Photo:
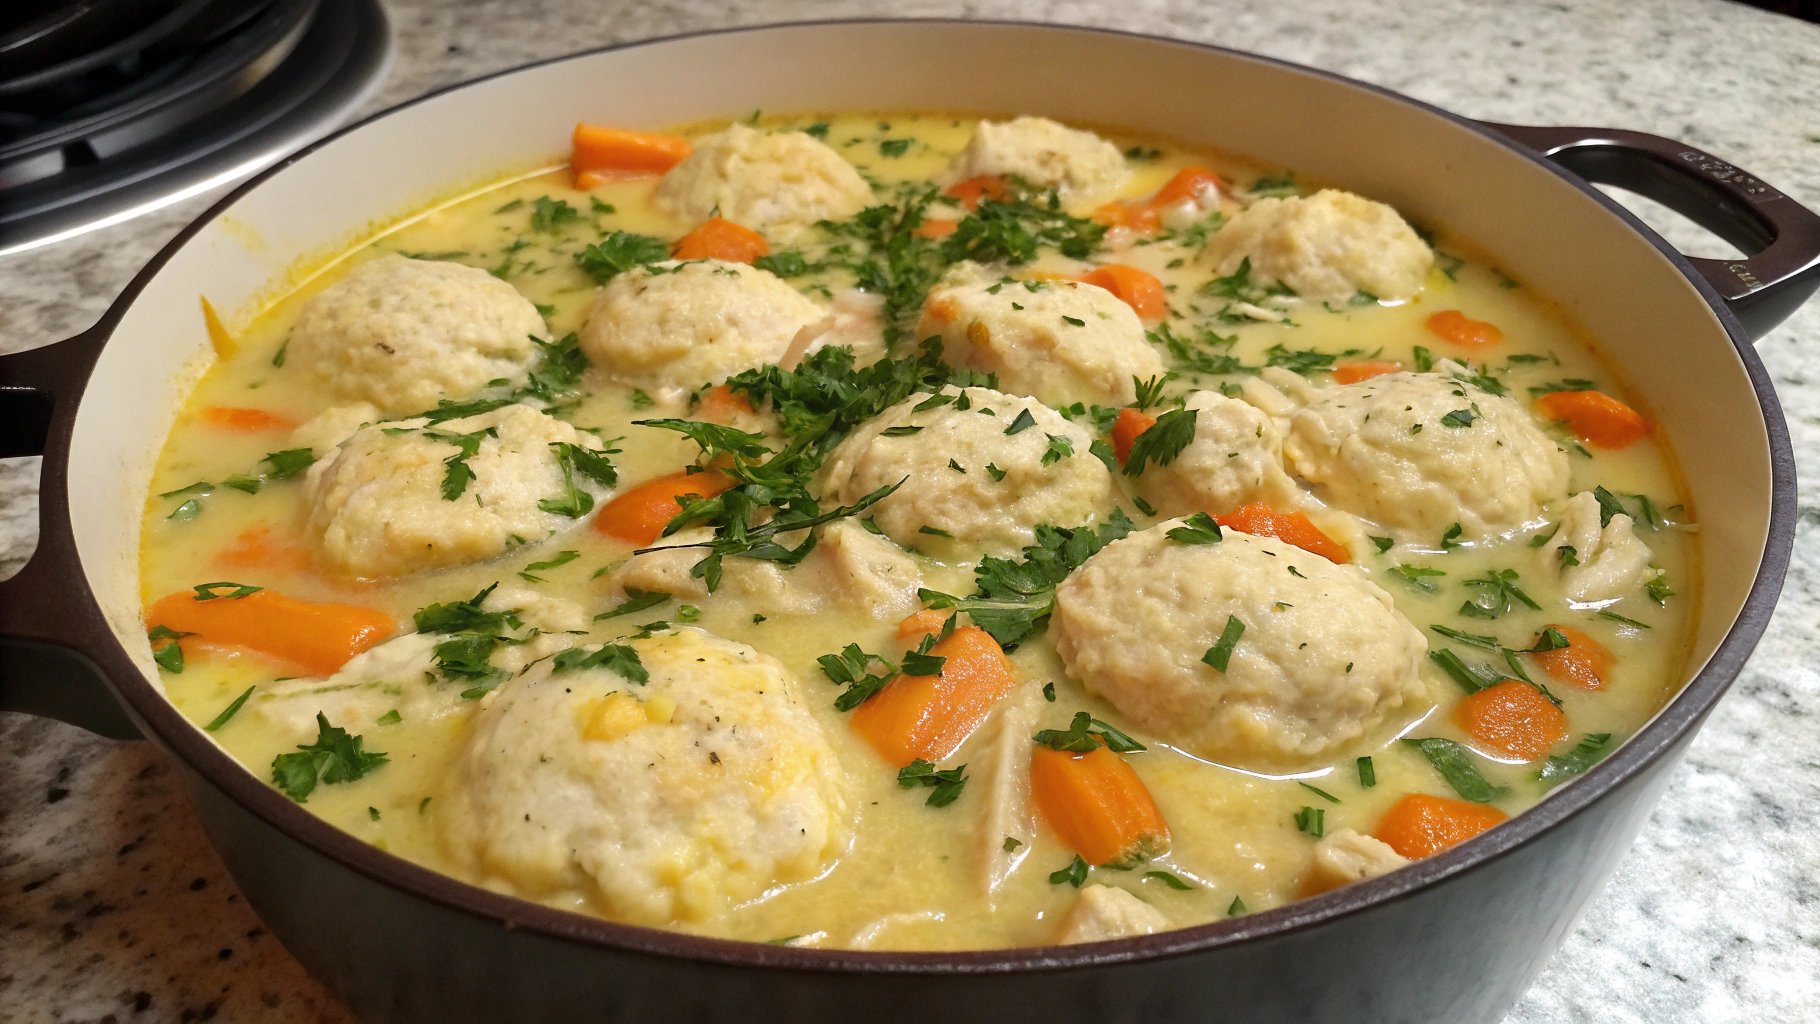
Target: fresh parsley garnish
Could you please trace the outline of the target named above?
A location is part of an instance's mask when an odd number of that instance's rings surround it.
[[[241,599],[263,590],[263,587],[243,584],[227,581],[220,581],[195,585],[193,589],[195,594],[194,600],[199,602],[220,599]]]
[[[1083,753],[1090,752],[1103,743],[1109,749],[1117,753],[1132,753],[1147,750],[1145,746],[1116,728],[1083,711],[1075,713],[1067,730],[1043,729],[1034,734],[1033,739],[1036,744],[1067,752]]]
[[[1470,750],[1462,744],[1445,738],[1433,737],[1400,741],[1418,750],[1463,800],[1479,803],[1488,803],[1503,795],[1505,790],[1488,782],[1479,771]]]
[[[1538,771],[1537,780],[1549,788],[1568,778],[1582,774],[1605,756],[1607,747],[1612,737],[1609,733],[1586,734],[1566,755],[1549,757]]]
[[[1227,670],[1232,653],[1245,630],[1245,624],[1234,615],[1230,615],[1217,641],[1203,654],[1202,662],[1223,673]]]
[[[636,650],[630,646],[617,644],[606,644],[591,652],[583,648],[571,648],[558,652],[552,660],[552,673],[593,668],[604,668],[634,683],[643,684],[649,680],[649,671],[644,667]]]
[[[900,769],[897,778],[899,786],[907,789],[922,786],[930,787],[930,791],[925,801],[926,806],[943,807],[953,803],[961,794],[967,781],[964,764],[948,769],[938,769],[933,763],[919,758]]]
[[[1047,878],[1052,885],[1066,884],[1078,889],[1085,883],[1089,870],[1089,865],[1078,853],[1070,863],[1061,869],[1050,874]]]
[[[204,727],[205,731],[214,732],[226,725],[241,709],[257,689],[256,685],[250,686],[230,703],[208,723]]]
[[[272,781],[297,803],[305,802],[318,783],[333,784],[357,780],[387,761],[387,755],[382,752],[363,750],[363,738],[332,725],[323,713],[317,712],[318,736],[312,744],[299,745],[296,752],[278,755],[272,763]]]
[[[1000,645],[1008,648],[1036,633],[1046,623],[1054,605],[1054,588],[1103,546],[1130,533],[1134,524],[1121,512],[1116,510],[1102,525],[1064,528],[1041,524],[1035,527],[1035,543],[1022,549],[1022,558],[1015,560],[988,555],[982,558],[976,570],[977,590],[965,599],[923,588],[918,597],[931,607],[966,611],[974,624],[987,631]]]
[[[1183,408],[1171,410],[1158,417],[1155,423],[1133,441],[1124,471],[1126,475],[1139,476],[1148,462],[1162,467],[1173,461],[1194,438],[1196,429],[1197,410]]]
[[[599,242],[588,246],[574,256],[575,263],[597,283],[604,284],[620,274],[638,267],[663,261],[669,258],[669,244],[660,238],[616,230]]]

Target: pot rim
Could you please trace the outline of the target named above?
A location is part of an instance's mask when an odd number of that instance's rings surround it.
[[[1115,36],[1205,51],[1229,59],[1261,63],[1385,97],[1443,118],[1549,171],[1596,200],[1668,258],[1712,308],[1750,378],[1771,456],[1770,522],[1760,565],[1733,622],[1705,665],[1644,728],[1586,773],[1497,829],[1398,871],[1277,908],[1153,935],[1071,945],[942,952],[870,951],[789,947],[701,936],[611,921],[493,892],[377,849],[323,820],[268,786],[198,729],[146,678],[98,614],[99,605],[84,573],[72,575],[97,624],[89,652],[156,742],[240,807],[330,861],[391,888],[509,928],[633,953],[722,965],[843,974],[1015,974],[1076,969],[1174,957],[1300,932],[1389,903],[1503,857],[1594,804],[1694,731],[1734,680],[1767,626],[1789,565],[1794,537],[1795,469],[1789,432],[1770,378],[1739,322],[1716,291],[1681,254],[1634,215],[1583,179],[1479,122],[1377,85],[1294,63],[1216,45],[1118,29],[1035,21],[934,18],[855,18],[805,20],[699,30],[606,45],[513,67],[446,86],[369,115],[276,162],[227,194],[180,231],[136,275],[87,335],[103,348],[127,311],[176,253],[247,194],[312,152],[401,111],[452,93],[540,67],[622,50],[705,37],[848,26],[946,26],[963,30],[1000,29]],[[62,460],[45,460],[45,491],[67,495],[67,447]]]

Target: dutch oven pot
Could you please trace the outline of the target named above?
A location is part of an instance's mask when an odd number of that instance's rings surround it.
[[[154,741],[174,759],[208,833],[251,904],[297,958],[362,1016],[376,1020],[866,1020],[1374,1022],[1496,1020],[1518,999],[1627,848],[1699,726],[1760,637],[1785,573],[1793,535],[1795,480],[1788,435],[1769,380],[1749,344],[1820,286],[1820,218],[1726,162],[1682,144],[1629,132],[1483,125],[1335,76],[1216,48],[1103,31],[1015,24],[866,22],[769,27],[681,37],[586,53],[456,87],[355,126],[269,170],[216,205],[162,250],[93,329],[62,344],[0,360],[1,456],[44,452],[40,547],[22,573],[0,586],[0,703]],[[1070,947],[923,954],[780,948],[625,926],[515,900],[427,871],[327,826],[234,761],[165,702],[146,642],[136,579],[138,528],[155,451],[209,353],[197,296],[225,310],[254,309],[293,264],[331,254],[402,212],[564,150],[576,120],[657,126],[757,110],[926,109],[1033,113],[1190,140],[1351,188],[1483,246],[1513,276],[1564,305],[1651,407],[1679,458],[1702,537],[1705,577],[1680,598],[1696,605],[1688,683],[1672,703],[1604,762],[1506,826],[1394,874],[1275,910],[1152,936]],[[1684,258],[1581,179],[1617,183],[1665,202],[1754,254],[1732,262]]]

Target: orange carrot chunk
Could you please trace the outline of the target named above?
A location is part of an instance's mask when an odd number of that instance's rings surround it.
[[[1347,385],[1357,383],[1377,376],[1400,372],[1403,368],[1401,364],[1393,361],[1354,361],[1336,364],[1332,370],[1332,377],[1337,384]]]
[[[1564,422],[1574,435],[1596,447],[1608,449],[1622,449],[1650,434],[1653,428],[1649,421],[1636,410],[1614,397],[1599,391],[1561,391],[1545,394],[1535,401],[1537,408],[1547,419]]]
[[[381,611],[361,606],[303,601],[262,589],[240,598],[222,596],[204,600],[192,592],[174,593],[155,602],[146,613],[147,626],[165,626],[175,631],[195,634],[195,639],[208,644],[252,650],[293,664],[313,675],[330,676],[354,656],[386,639],[397,630],[394,621]]]
[[[756,411],[746,395],[733,391],[727,384],[720,384],[702,394],[698,411],[702,418],[715,423],[728,424],[739,416],[752,414]]]
[[[890,763],[901,767],[919,759],[937,763],[951,756],[1016,684],[1019,677],[995,640],[980,627],[968,626],[956,628],[947,638],[936,643],[928,653],[946,659],[938,675],[899,676],[851,712],[852,729]]]
[[[964,207],[970,211],[976,209],[986,197],[998,202],[1002,202],[1011,198],[1012,193],[1006,182],[1000,177],[989,175],[982,175],[960,181],[948,186],[944,191],[949,196],[960,199]]]
[[[912,230],[912,234],[926,239],[939,240],[955,233],[958,228],[958,221],[952,220],[933,219],[924,221]]]
[[[1469,736],[1491,750],[1527,761],[1537,761],[1568,736],[1567,715],[1536,687],[1518,680],[1507,680],[1468,695],[1456,707],[1455,720]]]
[[[659,538],[664,527],[683,510],[677,496],[713,497],[735,485],[737,481],[724,474],[710,470],[694,473],[680,472],[652,479],[622,492],[601,507],[594,521],[595,530],[609,536],[637,546],[649,545]]]
[[[1190,166],[1179,171],[1149,200],[1152,207],[1164,207],[1184,200],[1198,199],[1209,190],[1221,190],[1224,186],[1223,180],[1212,170],[1199,166]]]
[[[582,123],[577,123],[572,136],[571,169],[578,187],[590,187],[583,184],[583,176],[600,172],[630,172],[644,174],[662,174],[692,153],[692,144],[685,138],[666,134],[636,131]]]
[[[713,259],[749,264],[770,252],[768,243],[758,232],[716,215],[708,219],[674,243],[670,254],[677,260]]]
[[[1137,268],[1121,264],[1108,264],[1099,267],[1081,277],[1080,282],[1108,290],[1132,308],[1142,322],[1149,324],[1158,323],[1167,316],[1167,296],[1161,281],[1155,276]]]
[[[1547,627],[1558,631],[1568,642],[1568,646],[1535,653],[1531,655],[1549,676],[1561,682],[1584,689],[1594,690],[1602,688],[1608,681],[1616,660],[1610,651],[1587,634],[1572,627],[1557,624]]]
[[[226,568],[289,572],[308,571],[312,566],[313,560],[310,551],[305,547],[275,539],[270,525],[262,525],[244,530],[217,553],[214,562]]]
[[[1116,457],[1121,465],[1127,462],[1133,445],[1137,439],[1141,435],[1157,422],[1156,418],[1136,409],[1127,407],[1120,409],[1111,432],[1112,441]]]
[[[1097,208],[1090,216],[1094,222],[1109,228],[1124,228],[1140,234],[1157,231],[1161,225],[1158,209],[1146,202],[1112,202]]]
[[[1444,310],[1429,317],[1424,324],[1430,332],[1442,340],[1465,348],[1483,348],[1500,343],[1503,339],[1503,333],[1499,328],[1488,322],[1470,319],[1457,310]]]
[[[1162,852],[1170,842],[1167,824],[1138,774],[1122,756],[1102,745],[1083,753],[1038,746],[1033,751],[1031,765],[1032,798],[1047,823],[1066,844],[1092,865],[1130,868]]]
[[[299,425],[299,421],[292,417],[256,408],[217,406],[208,406],[200,410],[198,417],[202,422],[211,426],[240,431],[264,431],[293,430]]]
[[[1213,518],[1221,526],[1254,536],[1269,536],[1323,557],[1337,564],[1346,564],[1351,556],[1345,547],[1324,533],[1305,514],[1298,512],[1279,512],[1262,503],[1252,503]]]
[[[1399,800],[1382,819],[1374,835],[1406,858],[1419,859],[1443,851],[1482,833],[1507,820],[1509,815],[1487,805],[1425,794],[1410,794]]]
[[[910,645],[920,642],[923,637],[933,634],[938,634],[952,613],[935,609],[923,609],[906,617],[898,624],[897,635],[899,642]]]

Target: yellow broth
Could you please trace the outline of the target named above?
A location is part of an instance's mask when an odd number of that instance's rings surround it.
[[[655,177],[615,181],[583,193],[562,170],[518,178],[465,200],[414,216],[364,242],[245,324],[233,352],[207,371],[173,428],[157,466],[143,530],[142,592],[148,603],[206,581],[236,580],[302,599],[350,602],[384,610],[407,632],[415,609],[462,598],[565,550],[579,552],[568,564],[537,572],[533,587],[574,599],[594,614],[611,606],[595,573],[626,558],[630,549],[583,524],[490,561],[390,581],[346,581],[304,564],[247,566],[222,561],[242,532],[265,526],[273,543],[307,550],[300,480],[271,481],[253,495],[218,485],[230,475],[255,473],[264,454],[289,447],[285,431],[228,431],[197,417],[208,406],[256,407],[301,421],[336,402],[305,374],[275,364],[300,305],[359,261],[393,251],[491,269],[545,309],[551,338],[579,329],[597,285],[573,261],[581,249],[614,229],[673,239],[690,229],[651,205]],[[894,625],[838,608],[805,617],[783,614],[716,593],[687,612],[676,603],[597,623],[585,643],[625,636],[651,620],[687,620],[781,659],[838,755],[859,809],[851,845],[820,878],[782,886],[697,928],[732,938],[951,949],[1050,943],[1077,889],[1050,879],[1074,854],[1042,827],[995,898],[981,898],[980,859],[1003,855],[1001,836],[981,834],[979,792],[933,809],[851,731],[814,659],[849,644],[892,652]],[[1297,819],[1306,807],[1323,811],[1323,829],[1371,832],[1390,805],[1409,791],[1453,795],[1431,765],[1397,735],[1467,739],[1450,714],[1464,692],[1430,663],[1423,669],[1433,708],[1408,712],[1331,764],[1290,778],[1267,777],[1195,758],[1136,728],[1068,676],[1041,633],[1012,654],[1031,691],[1052,682],[1054,702],[1037,697],[1042,728],[1064,728],[1078,709],[1120,726],[1150,748],[1132,760],[1172,827],[1168,853],[1130,872],[1094,868],[1091,881],[1128,888],[1180,926],[1273,907],[1297,898],[1315,843]],[[1543,610],[1517,607],[1494,622],[1462,617],[1466,580],[1498,567],[1532,563],[1530,541],[1545,525],[1494,542],[1422,552],[1399,548],[1354,559],[1437,647],[1480,653],[1426,631],[1432,622],[1526,647],[1546,622],[1573,624],[1608,646],[1620,666],[1602,691],[1550,683],[1568,715],[1572,735],[1553,752],[1562,756],[1586,734],[1611,733],[1614,747],[1664,704],[1680,685],[1691,599],[1698,588],[1695,536],[1670,455],[1653,436],[1622,451],[1574,451],[1570,494],[1600,485],[1619,495],[1648,495],[1667,523],[1640,531],[1678,595],[1657,606],[1639,592],[1609,609],[1648,628],[1568,606],[1550,573],[1523,571],[1520,584]],[[1405,303],[1295,308],[1292,323],[1217,324],[1242,364],[1257,366],[1274,346],[1412,363],[1417,346],[1492,369],[1525,404],[1532,385],[1579,377],[1639,404],[1564,315],[1461,240],[1438,235],[1439,265],[1420,294]],[[305,806],[325,820],[395,854],[485,885],[441,847],[434,821],[470,720],[461,712],[426,722],[338,722],[390,761],[354,783],[317,786]],[[933,178],[968,140],[971,119],[863,114],[770,119],[779,129],[825,123],[827,141],[880,185]],[[568,420],[623,440],[615,460],[623,486],[674,470],[696,458],[695,447],[676,434],[631,424],[651,412],[643,398],[594,370]],[[187,665],[164,679],[172,701],[198,725],[212,721],[238,694],[293,672],[257,654],[185,643]],[[1184,244],[1135,245],[1115,258],[1156,273],[1171,290],[1171,328],[1190,332],[1220,305],[1195,295],[1206,276]],[[1112,136],[1139,151],[1125,195],[1144,198],[1185,165],[1211,166],[1230,182],[1251,183],[1266,170],[1201,149]],[[252,712],[263,698],[258,693],[212,736],[262,778],[275,756],[308,741]],[[1501,326],[1507,340],[1483,354],[1455,349],[1423,329],[1429,314],[1451,308]],[[1484,776],[1508,790],[1494,805],[1513,815],[1544,797],[1535,764],[1480,756]],[[971,590],[971,569],[924,560],[925,586],[955,594]],[[844,269],[793,280],[810,293],[851,286]],[[1427,591],[1392,570],[1410,564],[1442,569]],[[984,728],[950,761],[984,767]],[[532,220],[552,200],[576,213],[540,228]],[[579,893],[548,900],[575,911],[607,913]],[[1362,788],[1356,758],[1371,756],[1377,784]],[[1242,380],[1185,375],[1175,389]],[[885,156],[879,143],[911,139],[902,156]],[[164,495],[200,481],[216,482],[212,492]],[[1047,253],[1034,268],[1077,266]],[[1154,521],[1124,503],[1139,528]]]

